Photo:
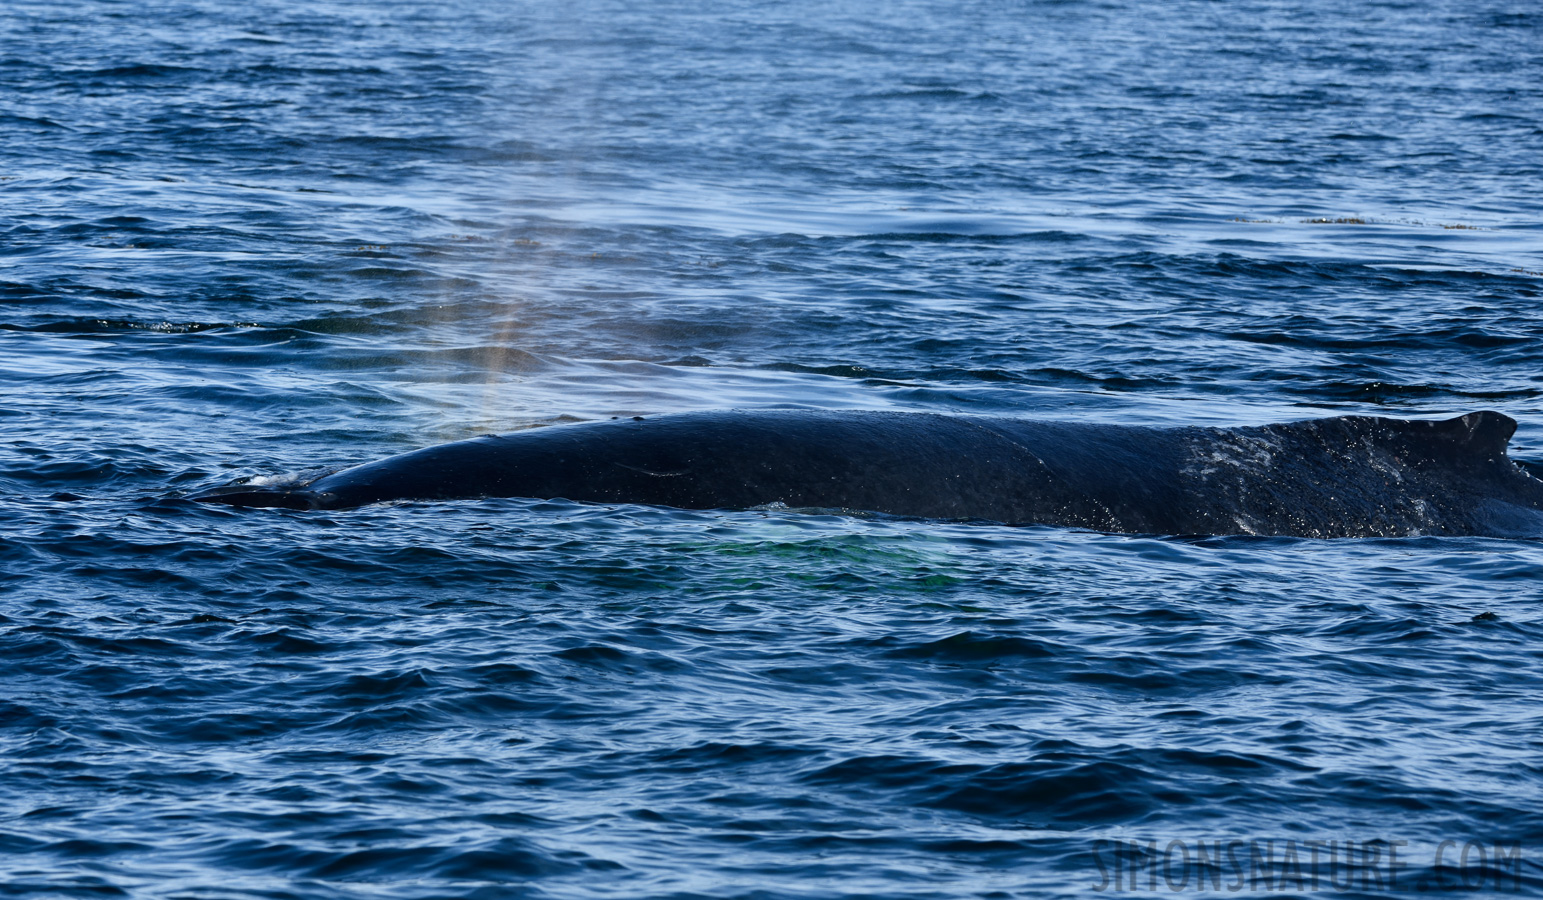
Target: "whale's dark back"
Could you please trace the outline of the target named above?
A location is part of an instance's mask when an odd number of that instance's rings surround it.
[[[1151,428],[905,413],[793,411],[708,412],[550,427],[432,447],[342,471],[293,490],[224,489],[198,498],[239,504],[339,509],[392,500],[443,500],[494,497],[566,498],[579,501],[648,504],[697,509],[767,506],[867,510],[906,516],[1060,525],[1111,531],[1177,534],[1257,534],[1323,537],[1428,534],[1543,534],[1543,483],[1521,471],[1505,455],[1515,422],[1500,413],[1480,412],[1441,422],[1349,416],[1251,428]]]

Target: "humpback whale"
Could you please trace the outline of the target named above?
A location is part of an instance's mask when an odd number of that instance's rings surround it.
[[[191,499],[239,506],[334,510],[390,501],[437,501],[514,497],[665,506],[691,509],[810,508],[876,512],[898,516],[1060,526],[1126,533],[1283,535],[1318,538],[1432,535],[1543,536],[1543,483],[1506,456],[1517,422],[1498,412],[1482,411],[1443,421],[1344,416],[1252,427],[1147,427],[906,412],[787,410],[728,410],[557,425],[427,447],[287,486],[239,484],[204,491]]]

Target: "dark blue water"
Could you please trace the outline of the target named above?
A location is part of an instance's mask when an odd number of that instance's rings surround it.
[[[733,407],[904,409],[1148,424],[1253,424],[1351,412],[1428,418],[1496,408],[1520,420],[1513,456],[1543,460],[1543,16],[1532,2],[994,2],[623,4],[9,2],[0,9],[0,895],[33,897],[254,898],[945,898],[1073,895],[1183,889],[1365,895],[1445,886],[1475,893],[1543,893],[1543,547],[1531,541],[1183,539],[761,511],[710,513],[528,501],[395,505],[329,514],[208,508],[179,498],[241,476],[287,476],[477,434],[602,417]],[[1282,854],[1311,842],[1336,854],[1314,882]],[[1275,855],[1242,876],[1216,849],[1271,843]]]

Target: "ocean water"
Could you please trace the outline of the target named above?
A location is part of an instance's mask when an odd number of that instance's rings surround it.
[[[1254,424],[1347,413],[1441,418],[1487,407],[1518,419],[1513,457],[1543,462],[1543,13],[1521,0],[1394,2],[1123,0],[652,3],[6,2],[0,17],[0,895],[36,898],[982,898],[1190,892],[1367,896],[1440,889],[1463,894],[1543,894],[1543,548],[1535,541],[1444,538],[1328,541],[1123,535],[772,510],[707,512],[525,500],[387,505],[330,513],[210,508],[182,498],[240,477],[295,476],[478,434],[615,416],[726,408],[893,409],[1141,424]]]

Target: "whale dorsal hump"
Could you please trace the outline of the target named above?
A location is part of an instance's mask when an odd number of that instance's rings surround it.
[[[1517,422],[1509,416],[1491,410],[1482,410],[1447,420],[1425,423],[1431,427],[1436,437],[1453,445],[1456,450],[1464,455],[1496,460],[1505,456],[1508,444],[1517,429]]]

